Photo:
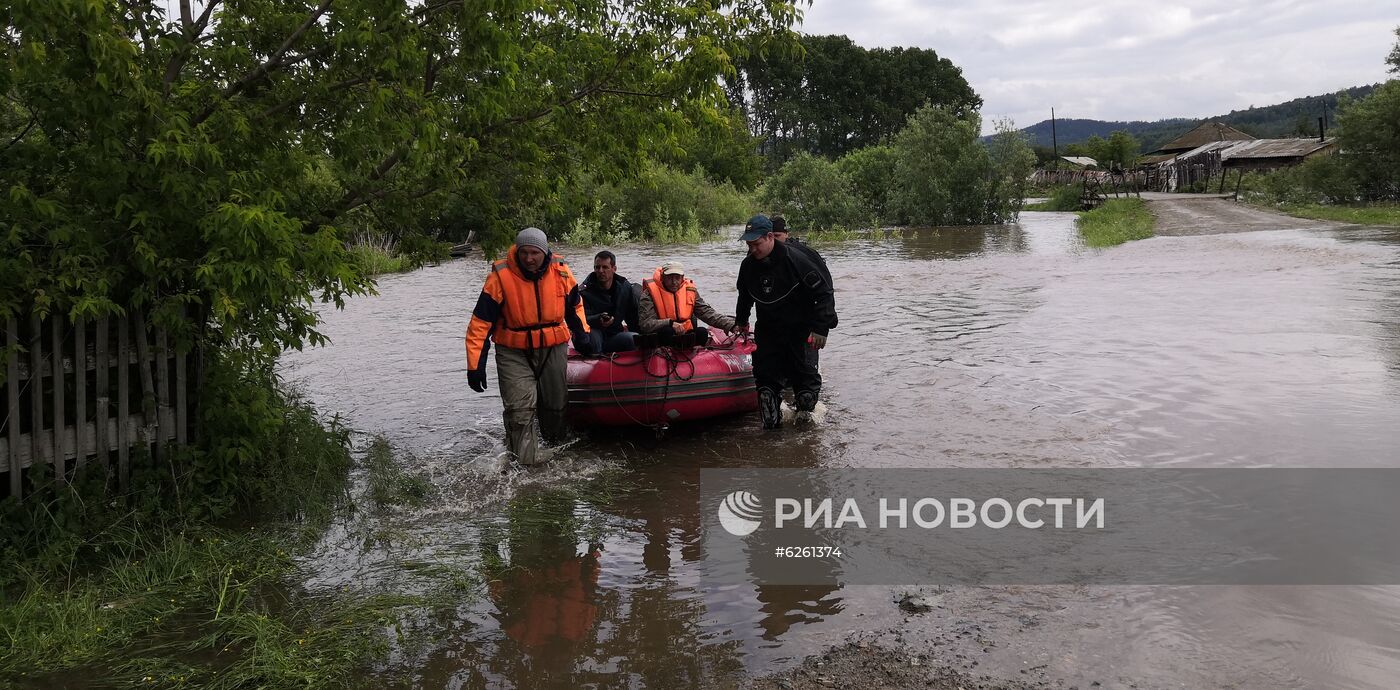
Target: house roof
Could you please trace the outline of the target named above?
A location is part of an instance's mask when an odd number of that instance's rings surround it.
[[[1061,158],[1064,160],[1074,164],[1087,167],[1092,166],[1099,166],[1098,162],[1093,158],[1085,156],[1062,156]]]
[[[1194,157],[1203,154],[1218,150],[1222,150],[1222,159],[1228,155],[1224,151],[1229,150],[1234,147],[1246,143],[1252,143],[1232,140],[1226,140],[1224,141],[1213,141],[1202,144],[1187,151],[1178,153],[1175,157],[1183,161]]]
[[[1164,153],[1190,150],[1211,142],[1253,140],[1253,136],[1219,122],[1205,122],[1160,147],[1159,151]]]
[[[1335,137],[1321,141],[1315,137],[1305,139],[1261,139],[1237,143],[1222,152],[1222,160],[1237,159],[1297,158],[1306,156],[1336,145]]]

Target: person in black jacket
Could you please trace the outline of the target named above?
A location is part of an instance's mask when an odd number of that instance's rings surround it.
[[[803,242],[800,238],[791,236],[787,228],[785,218],[780,215],[771,216],[772,232],[776,240],[783,243],[791,249],[799,250],[815,262],[821,270],[828,284],[834,285],[829,269],[823,257],[814,248]]]
[[[799,421],[809,419],[818,399],[822,381],[814,359],[808,356],[808,349],[823,349],[830,330],[837,325],[833,286],[820,265],[803,252],[791,249],[775,239],[771,221],[763,214],[750,219],[741,238],[748,244],[748,255],[741,264],[737,284],[736,328],[746,332],[751,310],[757,305],[758,322],[754,333],[757,345],[753,360],[753,368],[764,428],[772,430],[781,426],[781,392],[789,384],[793,388]]]
[[[802,242],[800,238],[792,237],[787,228],[785,218],[780,215],[773,215],[771,219],[773,236],[779,242],[783,243],[788,249],[801,252],[814,261],[821,271],[828,284],[835,285],[828,267],[823,257],[814,248]],[[820,350],[815,348],[807,348],[806,353],[813,367],[817,368],[819,373],[819,356]]]
[[[634,337],[640,327],[638,308],[638,298],[640,286],[632,284],[624,277],[616,274],[616,257],[611,251],[599,251],[594,260],[594,269],[579,287],[584,306],[594,353],[605,353],[629,351],[636,348]]]

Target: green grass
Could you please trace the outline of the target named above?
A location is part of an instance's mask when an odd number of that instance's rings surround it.
[[[1382,226],[1400,226],[1400,204],[1392,203],[1388,204],[1380,203],[1368,205],[1348,205],[1300,204],[1286,203],[1270,207],[1285,213],[1297,217],[1321,220],[1327,220],[1359,225]]]
[[[839,242],[849,240],[861,236],[857,231],[845,228],[830,228],[826,229],[805,231],[797,235],[802,241],[816,243]]]
[[[395,459],[390,444],[381,436],[375,436],[365,454],[365,464],[368,476],[368,498],[378,509],[396,505],[406,505],[412,507],[421,507],[433,492],[433,487],[426,476],[405,471]]]
[[[1023,210],[1030,211],[1079,211],[1081,207],[1081,198],[1083,189],[1082,185],[1063,185],[1049,191],[1047,201],[1026,205]]]
[[[386,653],[390,641],[383,633],[404,608],[424,605],[422,598],[367,596],[345,593],[330,601],[314,601],[286,589],[298,573],[285,536],[274,531],[238,531],[191,525],[156,528],[129,526],[111,531],[93,546],[106,554],[89,573],[66,577],[26,570],[21,593],[0,606],[0,637],[9,643],[9,652],[0,658],[0,679],[41,686],[55,673],[101,676],[116,684],[156,687],[345,687],[346,680]]]
[[[354,260],[367,274],[376,275],[404,272],[413,269],[413,263],[406,257],[394,253],[381,247],[367,244],[358,244],[348,247]]]
[[[0,579],[0,687],[53,687],[100,677],[104,686],[248,688],[338,688],[370,684],[364,671],[387,658],[391,646],[410,647],[423,637],[413,622],[458,605],[480,585],[472,573],[437,573],[411,596],[348,591],[309,595],[296,586],[307,579],[294,555],[310,548],[334,515],[342,514],[350,461],[347,432],[333,422],[327,429],[306,404],[285,396],[252,398],[272,407],[280,432],[257,453],[268,453],[274,470],[247,486],[261,498],[248,506],[262,519],[255,528],[230,526],[231,514],[216,522],[197,509],[175,510],[156,493],[113,498],[99,472],[89,472],[72,485],[16,503],[0,502],[0,558],[5,564]],[[430,493],[427,481],[402,470],[381,438],[375,441],[363,460],[375,506],[420,501]],[[133,461],[133,488],[161,474]]]
[[[1094,247],[1110,247],[1132,240],[1144,239],[1153,236],[1154,219],[1141,199],[1110,199],[1098,208],[1091,211],[1080,213],[1077,221],[1079,230],[1087,246]]]

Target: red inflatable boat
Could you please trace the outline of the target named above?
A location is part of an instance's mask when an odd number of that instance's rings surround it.
[[[757,396],[752,374],[752,354],[756,345],[750,340],[729,339],[708,347],[677,349],[668,347],[598,356],[582,356],[570,350],[567,366],[568,403],[569,416],[576,424],[614,426],[626,425],[667,426],[673,423],[757,411]]]

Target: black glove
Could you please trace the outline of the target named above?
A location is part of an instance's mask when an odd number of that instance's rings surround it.
[[[484,368],[468,371],[468,382],[471,389],[476,392],[484,392],[487,388],[486,374]]]

